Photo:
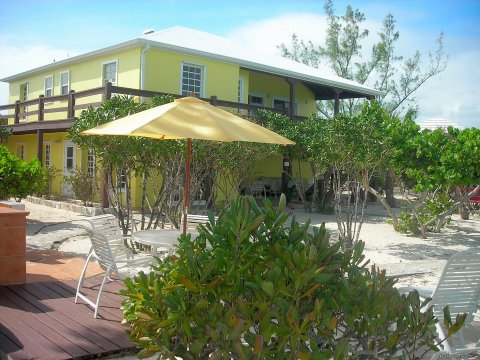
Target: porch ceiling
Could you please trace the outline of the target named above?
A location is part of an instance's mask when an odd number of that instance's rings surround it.
[[[73,119],[68,119],[66,120],[42,121],[28,122],[8,125],[4,125],[5,128],[11,130],[13,135],[30,134],[36,133],[39,129],[45,133],[56,132],[62,132],[66,131],[71,127],[73,123]]]

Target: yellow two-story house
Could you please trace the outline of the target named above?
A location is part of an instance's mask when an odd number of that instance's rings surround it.
[[[0,80],[9,83],[9,99],[7,105],[0,105],[0,110],[8,110],[8,115],[1,115],[2,126],[9,128],[12,132],[7,144],[10,151],[25,161],[37,156],[45,166],[54,166],[62,171],[62,176],[67,176],[76,168],[94,171],[95,159],[87,149],[80,149],[66,137],[66,131],[71,125],[74,117],[90,105],[98,106],[113,93],[131,94],[143,98],[158,93],[168,93],[182,96],[194,94],[199,97],[212,99],[212,103],[226,104],[237,112],[261,107],[277,109],[284,112],[292,118],[308,116],[316,111],[316,100],[337,100],[347,98],[373,98],[380,95],[379,91],[282,57],[260,52],[245,45],[219,36],[183,27],[175,27],[157,32],[148,32],[137,38],[10,76]],[[258,176],[281,177],[282,158],[259,165]],[[54,186],[54,192],[72,196],[70,187],[60,178]]]

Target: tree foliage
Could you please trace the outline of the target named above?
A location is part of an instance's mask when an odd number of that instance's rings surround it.
[[[334,209],[336,214],[340,237],[350,246],[358,240],[363,220],[363,214],[366,203],[366,196],[363,196],[371,179],[389,160],[391,149],[386,145],[385,136],[391,115],[376,101],[364,104],[360,112],[356,115],[341,114],[330,120],[326,121],[314,115],[304,121],[294,122],[282,115],[263,111],[258,113],[261,123],[271,126],[273,130],[297,143],[288,149],[289,158],[309,162],[315,179],[328,171],[328,178],[323,180],[331,189],[332,197],[335,201]],[[314,202],[317,207],[322,208],[318,199],[319,193],[315,184],[313,194],[310,202]],[[311,208],[315,204],[309,203],[306,207]]]
[[[469,128],[461,130],[450,127],[446,130],[440,129],[433,131],[426,130],[412,134],[408,137],[400,137],[396,143],[396,148],[391,164],[400,180],[405,198],[410,204],[410,219],[415,225],[410,230],[414,231],[418,230],[424,237],[427,230],[440,231],[448,216],[468,199],[468,194],[458,201],[453,201],[453,196],[444,200],[445,194],[451,192],[455,193],[458,188],[472,185],[480,184],[480,164],[478,160],[480,156],[480,130],[475,128]],[[436,226],[429,228],[430,223]]]
[[[239,197],[216,220],[212,215],[208,224],[200,226],[199,235],[195,240],[182,234],[176,256],[163,258],[150,274],[140,273],[138,277],[126,280],[127,289],[121,292],[127,297],[122,306],[125,322],[130,325],[130,339],[141,346],[140,358],[156,354],[162,358],[203,359],[340,359],[385,358],[397,356],[400,349],[404,358],[414,358],[414,353],[436,350],[434,310],[420,311],[430,300],[421,302],[416,292],[401,296],[393,286],[395,281],[385,277],[385,271],[367,270],[362,252],[364,244],[360,241],[353,248],[343,249],[340,242],[330,245],[324,225],[310,232],[308,223],[301,225],[285,213],[285,198],[282,194],[278,209],[266,199],[263,209],[259,208],[252,197]],[[465,320],[460,316],[457,323],[447,325],[453,334]]]
[[[38,159],[34,159],[28,162],[22,161],[11,153],[6,146],[0,144],[0,199],[10,199],[12,196],[16,201],[20,201],[23,198],[36,193],[42,191],[45,186],[46,181],[45,176],[45,171],[42,167]]]
[[[314,67],[328,66],[338,76],[370,86],[385,93],[377,100],[393,115],[404,116],[409,110],[416,109],[415,91],[419,89],[425,82],[445,69],[447,64],[443,43],[443,32],[438,35],[434,52],[428,54],[429,61],[426,65],[422,63],[422,54],[417,50],[410,58],[405,58],[397,53],[396,47],[400,34],[396,28],[396,21],[392,14],[386,14],[378,38],[368,54],[368,49],[364,49],[364,45],[370,35],[370,31],[364,27],[365,15],[358,9],[354,9],[348,4],[344,15],[340,16],[336,15],[332,0],[325,0],[324,8],[328,23],[326,37],[324,45],[314,45],[311,41],[305,42],[293,34],[291,40],[291,45],[280,44],[279,48],[283,56],[287,57]],[[349,99],[341,102],[341,112],[354,115],[361,107],[359,100]],[[333,108],[332,103],[318,103],[318,110],[327,118],[332,118]]]
[[[81,132],[104,123],[156,106],[175,100],[170,96],[154,97],[149,103],[138,103],[133,97],[117,96],[105,102],[101,107],[86,109],[75,121],[69,132],[69,137],[81,147],[93,150],[106,176],[111,203],[118,214],[125,233],[131,226],[132,209],[131,188],[132,181],[136,178],[141,184],[141,229],[160,227],[167,221],[178,227],[183,201],[186,148],[185,140],[161,140],[141,137],[107,136],[82,136]],[[238,193],[240,183],[253,174],[256,164],[260,159],[270,156],[276,149],[271,145],[248,143],[224,143],[208,141],[193,140],[191,172],[192,176],[190,194],[192,207],[215,207],[222,200],[231,201]],[[199,198],[207,200],[204,205],[195,205],[194,200]],[[147,220],[145,213],[151,214]]]

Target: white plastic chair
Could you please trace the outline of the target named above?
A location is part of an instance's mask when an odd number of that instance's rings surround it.
[[[90,236],[92,245],[82,271],[77,287],[75,302],[76,304],[79,298],[83,300],[94,309],[94,318],[97,318],[98,311],[101,297],[107,278],[111,280],[110,276],[114,274],[121,279],[134,276],[140,271],[149,271],[149,266],[153,260],[151,256],[140,258],[135,258],[133,253],[124,245],[124,239],[116,217],[112,215],[101,215],[87,220],[91,223],[92,230],[88,229]],[[104,272],[104,276],[95,302],[87,298],[86,294],[80,293],[84,283],[86,271],[92,257],[97,260],[101,268]]]
[[[472,322],[479,306],[480,296],[480,248],[476,248],[459,252],[453,255],[447,262],[437,285],[433,292],[430,296],[433,300],[427,306],[434,306],[434,313],[439,321],[436,325],[437,331],[442,340],[447,335],[443,326],[444,320],[443,309],[447,304],[453,321],[458,314],[468,313],[464,326]],[[476,344],[474,348],[467,348],[462,327],[457,333],[442,343],[443,347],[442,354],[466,354],[480,350],[480,334],[478,331],[475,340]],[[438,352],[434,357],[439,356]],[[419,292],[422,297],[424,295]]]

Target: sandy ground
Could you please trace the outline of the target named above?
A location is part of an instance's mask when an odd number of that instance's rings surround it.
[[[455,252],[470,248],[480,247],[480,219],[462,220],[455,215],[449,225],[438,234],[429,233],[427,239],[395,232],[392,226],[386,222],[387,218],[385,211],[379,204],[372,203],[367,206],[365,220],[361,231],[360,239],[365,242],[365,256],[373,263],[387,271],[387,275],[397,276],[399,280],[398,285],[425,288],[433,288],[439,277],[447,259]],[[89,226],[85,216],[72,212],[44,206],[24,201],[26,209],[30,214],[27,218],[27,246],[34,249],[54,249],[74,255],[85,256],[90,248],[90,241],[82,226]],[[305,213],[300,205],[294,204],[291,212],[299,222],[303,222],[310,218],[312,225],[319,225],[324,221],[331,234],[333,240],[337,237],[337,227],[335,216],[315,213]]]

